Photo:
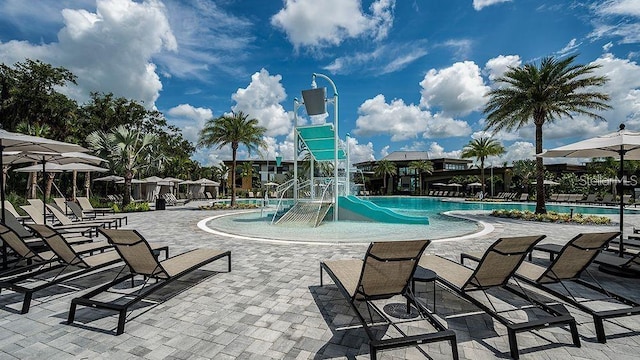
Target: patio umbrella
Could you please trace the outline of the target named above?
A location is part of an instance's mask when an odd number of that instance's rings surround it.
[[[543,182],[543,185],[555,186],[561,184],[552,180],[548,180],[546,178]],[[538,183],[535,181],[534,181],[530,184],[535,185]]]
[[[613,133],[589,139],[584,140],[546,151],[535,156],[548,157],[571,157],[584,158],[607,157],[617,157],[620,161],[620,166],[618,180],[620,184],[623,180],[624,172],[624,160],[640,160],[640,132],[634,132],[625,130],[625,125],[621,124],[618,131]],[[623,196],[620,196],[619,212],[620,222],[619,220],[620,230],[619,255],[622,258],[624,249],[623,240],[624,212],[624,203]]]
[[[468,184],[469,187],[481,187],[482,185],[482,184],[478,182],[476,182]]]
[[[39,137],[10,132],[5,130],[0,130],[0,153],[4,154],[5,151],[38,152],[54,153],[58,154],[66,152],[71,152],[84,153],[90,151],[78,145]],[[4,182],[4,177],[0,175],[0,199],[2,210],[1,218],[4,223],[4,203],[5,199]],[[4,169],[4,156],[0,156],[0,169]],[[46,163],[46,156],[42,155],[42,163]]]
[[[115,175],[109,175],[107,176],[94,179],[94,181],[99,181],[114,182],[119,181],[124,179],[123,177]]]
[[[273,182],[269,182],[265,183],[265,186],[279,186],[280,184]]]
[[[77,162],[60,164],[58,163],[47,162],[44,167],[37,165],[33,165],[13,170],[19,172],[42,172],[43,170],[47,173],[56,172],[71,172],[76,171],[87,172],[105,172],[109,170],[107,169],[90,164],[82,163],[75,163]],[[74,194],[73,198],[75,201],[75,195],[77,186],[74,176],[74,181],[72,187],[72,194]],[[60,192],[59,188],[57,192]]]

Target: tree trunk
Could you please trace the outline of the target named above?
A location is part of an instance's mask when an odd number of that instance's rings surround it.
[[[28,198],[35,199],[37,196],[37,172],[34,172],[30,173],[30,184],[29,189]],[[34,165],[37,165],[37,162],[34,162]]]
[[[419,193],[422,197],[423,193],[423,187],[422,176],[422,172],[420,172],[419,177]]]
[[[72,173],[72,188],[71,201],[75,202],[76,198],[77,184],[77,172],[75,169]]]
[[[124,207],[130,203],[131,201],[131,181],[133,177],[133,172],[128,170],[125,174],[124,181],[125,188],[122,205]]]
[[[546,214],[545,196],[544,189],[544,172],[543,157],[536,157],[536,207],[535,214]],[[536,143],[536,154],[540,154],[543,150],[542,139],[542,122],[535,121],[536,131],[535,139]]]
[[[484,159],[481,159],[481,185],[482,197],[483,199],[486,197],[485,186],[485,182],[484,163]]]
[[[236,160],[238,144],[232,144],[232,163],[231,172],[232,177],[231,188],[232,192],[231,197],[231,207],[234,207],[236,203]]]
[[[47,175],[46,189],[45,190],[44,199],[45,203],[47,198],[48,200],[51,196],[51,192],[54,178],[55,178],[55,173],[48,172]]]

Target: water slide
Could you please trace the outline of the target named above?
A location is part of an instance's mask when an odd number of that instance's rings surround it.
[[[428,225],[429,221],[427,217],[419,217],[400,214],[389,209],[377,205],[370,201],[361,199],[352,195],[347,196],[341,196],[338,198],[339,212],[339,220],[365,221],[369,221],[386,223],[409,224],[417,224]]]

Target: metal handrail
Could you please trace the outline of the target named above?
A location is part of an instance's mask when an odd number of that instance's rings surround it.
[[[316,215],[316,220],[314,224],[314,227],[318,226],[319,221],[318,217],[319,218],[322,207],[325,202],[325,197],[328,192],[328,190],[332,188],[331,186],[333,182],[333,178],[327,185],[324,190],[321,199],[319,203],[318,208]],[[334,205],[337,206],[337,204]]]
[[[292,179],[284,183],[279,186],[277,191],[280,191],[280,196],[276,206],[276,208],[271,221],[272,226],[278,213],[282,205],[285,193],[288,190],[292,187],[297,183],[296,179]],[[304,187],[308,186],[311,183],[307,180],[299,185],[298,188]],[[286,184],[287,186],[285,187],[282,186]],[[279,188],[282,187],[282,189]]]

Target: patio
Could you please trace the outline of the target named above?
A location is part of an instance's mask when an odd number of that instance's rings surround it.
[[[155,212],[129,214],[128,228],[138,229],[147,239],[169,244],[172,255],[198,247],[207,247],[233,251],[232,273],[223,272],[225,265],[213,263],[171,286],[173,290],[181,290],[187,282],[196,284],[173,296],[159,294],[159,303],[140,305],[128,315],[125,334],[113,336],[117,320],[113,313],[85,309],[78,311],[74,326],[65,325],[70,300],[78,293],[59,287],[35,298],[31,311],[22,316],[6,308],[16,309],[7,291],[0,296],[0,359],[31,358],[66,359],[70,358],[223,359],[286,359],[369,358],[367,340],[363,330],[355,328],[336,329],[358,323],[334,285],[319,286],[319,260],[362,257],[368,245],[322,245],[280,244],[232,239],[206,233],[197,227],[197,222],[218,212],[197,211],[198,201],[181,207]],[[637,317],[617,319],[604,323],[608,333],[622,335],[610,337],[606,344],[597,343],[591,317],[570,308],[577,320],[582,342],[582,348],[572,347],[569,333],[562,329],[547,329],[518,335],[522,359],[634,359],[640,352],[640,322]],[[435,241],[425,251],[457,259],[462,251],[483,250],[498,237],[531,234],[547,234],[546,242],[564,242],[580,232],[617,230],[616,226],[586,226],[525,222],[472,215],[492,224],[496,230],[479,238],[455,241]],[[444,322],[457,333],[460,356],[466,359],[508,358],[506,329],[481,313],[468,316],[447,318]],[[622,279],[601,273],[594,269],[593,273],[613,290],[640,301],[640,279]],[[438,287],[436,293],[439,317],[464,309],[474,311],[473,307]],[[380,359],[424,359],[423,355],[414,348],[381,352]],[[450,349],[439,344],[421,346],[434,359],[450,359]],[[419,298],[431,298],[431,285],[419,284]],[[640,224],[640,215],[626,216],[629,234],[633,224]],[[92,285],[78,281],[73,284],[83,289]],[[545,254],[535,253],[542,258]]]

